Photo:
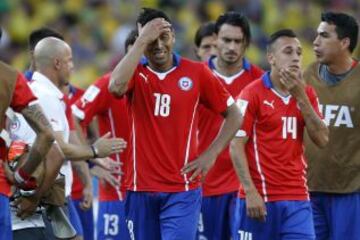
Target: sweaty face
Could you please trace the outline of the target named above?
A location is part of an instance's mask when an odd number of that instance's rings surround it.
[[[280,37],[274,42],[268,55],[268,60],[271,66],[272,71],[276,71],[278,72],[282,69],[288,69],[295,72],[299,74],[301,73],[302,50],[300,42],[297,38],[285,37]]]
[[[174,35],[172,31],[162,33],[157,39],[148,45],[145,51],[145,55],[149,60],[150,64],[154,65],[157,69],[165,71],[172,67],[172,53],[173,47],[175,40]]]
[[[211,36],[207,36],[203,38],[202,39],[199,47],[197,50],[197,54],[201,61],[207,61],[211,55],[216,55],[216,48],[217,50],[216,43],[216,36],[215,34]]]
[[[340,51],[342,51],[341,48],[341,43],[343,40],[338,39],[338,36],[335,30],[336,26],[332,24],[330,24],[326,22],[321,22],[318,27],[317,31],[317,35],[313,43],[313,47],[314,49],[315,55],[318,61],[325,64],[328,64],[332,62],[332,59],[336,58]]]
[[[243,56],[246,48],[246,43],[242,29],[240,27],[227,24],[224,24],[220,27],[217,38],[218,58],[222,61],[229,65],[234,64],[239,62]]]
[[[72,52],[70,48],[71,47],[67,47],[63,54],[58,60],[59,70],[58,69],[59,74],[60,84],[63,85],[67,85],[69,82],[70,77],[73,70],[74,64],[73,66]]]

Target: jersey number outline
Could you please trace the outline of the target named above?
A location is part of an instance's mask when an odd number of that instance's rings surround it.
[[[296,139],[297,137],[297,121],[296,117],[282,117],[283,126],[282,131],[282,137],[283,139],[287,139],[290,133],[292,139]]]
[[[110,235],[114,236],[118,234],[119,232],[119,227],[118,229],[119,223],[119,216],[115,214],[105,214],[103,215],[104,219],[104,231],[105,235]]]
[[[170,114],[170,110],[171,96],[168,94],[154,93],[155,101],[154,114],[155,116],[168,117]]]

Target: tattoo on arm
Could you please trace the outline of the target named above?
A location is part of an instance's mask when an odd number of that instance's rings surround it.
[[[24,117],[28,123],[34,130],[37,133],[41,131],[42,129],[47,128],[51,128],[51,126],[49,122],[43,112],[40,106],[41,105],[35,104],[27,107],[21,112]]]
[[[26,108],[21,112],[28,123],[32,128],[36,132],[37,136],[30,151],[28,158],[23,167],[23,170],[29,174],[32,174],[48,152],[52,144],[54,137],[52,134],[52,130],[49,122],[43,112],[40,106],[36,104],[33,105]]]

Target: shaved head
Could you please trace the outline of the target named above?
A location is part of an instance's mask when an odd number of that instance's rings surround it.
[[[55,59],[62,59],[65,54],[70,51],[71,51],[70,46],[65,42],[64,41],[54,37],[47,37],[38,42],[39,43],[35,46],[34,53],[34,59],[36,67],[40,69],[42,68],[51,66],[54,62]]]
[[[67,85],[69,82],[70,76],[73,69],[72,52],[70,47],[67,43],[60,39],[53,37],[47,37],[38,42],[34,50],[34,55],[35,69],[46,76],[58,86],[61,87]]]

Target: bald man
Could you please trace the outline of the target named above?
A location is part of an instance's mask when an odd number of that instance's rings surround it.
[[[105,157],[122,151],[126,144],[122,139],[113,138],[109,140],[109,134],[105,134],[102,138],[98,139],[92,146],[69,144],[69,127],[65,112],[64,94],[60,91],[68,82],[73,68],[72,53],[71,49],[67,43],[51,36],[40,41],[36,46],[34,50],[34,60],[37,68],[33,75],[30,83],[30,87],[38,99],[40,104],[44,110],[46,116],[53,128],[56,142],[60,147],[67,159],[76,160],[85,160],[97,157]],[[23,140],[31,146],[34,138],[34,134],[19,114],[18,116],[19,127],[15,128],[11,133],[15,137]],[[61,167],[60,173],[65,176],[65,196],[70,197],[72,179],[72,172],[69,161],[65,161]],[[26,201],[27,209],[18,213],[19,217],[24,218],[30,215],[33,217],[33,213],[37,206],[37,202]],[[56,168],[50,164],[46,166],[46,172],[51,168]]]

